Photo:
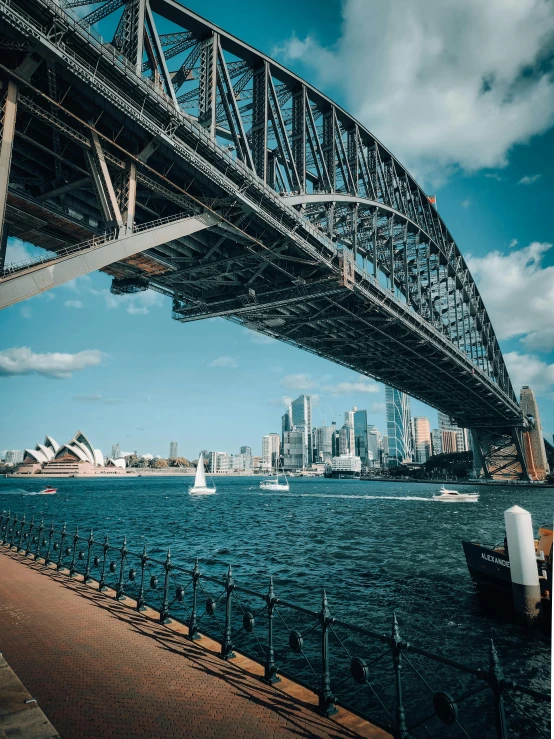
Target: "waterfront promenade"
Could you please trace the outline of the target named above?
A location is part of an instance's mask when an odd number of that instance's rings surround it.
[[[343,710],[334,720],[316,714],[317,697],[287,680],[273,688],[259,681],[255,663],[240,656],[230,664],[215,655],[216,644],[205,638],[197,645],[184,640],[185,626],[160,626],[153,611],[142,614],[78,581],[2,547],[0,553],[0,651],[63,739],[78,737],[150,737],[204,737],[212,739],[223,737],[319,737],[331,739],[353,739],[358,736],[383,739],[389,735]]]

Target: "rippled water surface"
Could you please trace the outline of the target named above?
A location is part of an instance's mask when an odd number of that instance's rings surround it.
[[[55,481],[59,494],[47,497],[32,495],[44,486],[37,480],[0,479],[0,508],[38,518],[43,513],[46,524],[67,522],[70,533],[77,524],[83,533],[92,528],[98,538],[107,532],[111,544],[119,545],[125,534],[132,551],[140,551],[145,540],[151,555],[162,559],[169,546],[175,563],[189,567],[198,555],[201,571],[222,577],[230,563],[238,584],[265,592],[272,574],[278,596],[317,610],[325,587],[332,615],[377,631],[389,631],[393,610],[397,613],[403,638],[420,646],[474,666],[487,667],[490,638],[494,640],[506,674],[540,690],[549,689],[549,643],[544,633],[528,631],[510,621],[484,611],[475,593],[467,570],[461,544],[464,539],[493,543],[504,540],[503,511],[516,503],[532,513],[535,532],[541,524],[553,522],[553,490],[486,487],[462,488],[480,493],[479,503],[445,504],[430,500],[438,485],[368,481],[292,478],[290,494],[281,494],[259,491],[259,478],[218,478],[216,496],[194,497],[186,493],[191,477],[80,480],[70,479]]]

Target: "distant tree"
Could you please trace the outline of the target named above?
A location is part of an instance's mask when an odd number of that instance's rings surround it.
[[[139,466],[140,459],[137,455],[133,454],[132,454],[126,457],[126,463],[127,467],[135,467]]]
[[[155,469],[166,468],[168,467],[168,462],[166,459],[160,458],[159,459],[155,459],[151,461],[150,466]]]
[[[191,466],[189,461],[185,458],[181,457],[177,457],[169,461],[169,463],[171,467],[189,467]]]

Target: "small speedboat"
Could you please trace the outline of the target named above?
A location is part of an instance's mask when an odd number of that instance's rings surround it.
[[[52,486],[48,486],[43,490],[39,491],[39,494],[49,495],[57,493],[57,488],[51,487]]]
[[[479,493],[461,493],[456,490],[446,489],[443,485],[438,492],[433,495],[433,500],[445,502],[477,502],[479,499]]]

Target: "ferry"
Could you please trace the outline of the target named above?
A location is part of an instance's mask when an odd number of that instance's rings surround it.
[[[451,489],[446,489],[443,485],[437,494],[433,495],[433,500],[436,500],[444,502],[477,502],[479,499],[479,493],[460,493],[459,491]]]
[[[39,494],[48,495],[54,494],[57,493],[57,488],[51,487],[52,486],[48,486],[43,490],[39,491]]]
[[[506,537],[502,544],[492,545],[474,542],[462,541],[467,566],[472,579],[478,590],[495,596],[502,594],[512,597],[512,587],[509,554]],[[535,549],[541,594],[543,603],[550,601],[552,590],[553,530],[553,526],[547,525],[539,527],[538,537],[535,541]]]

